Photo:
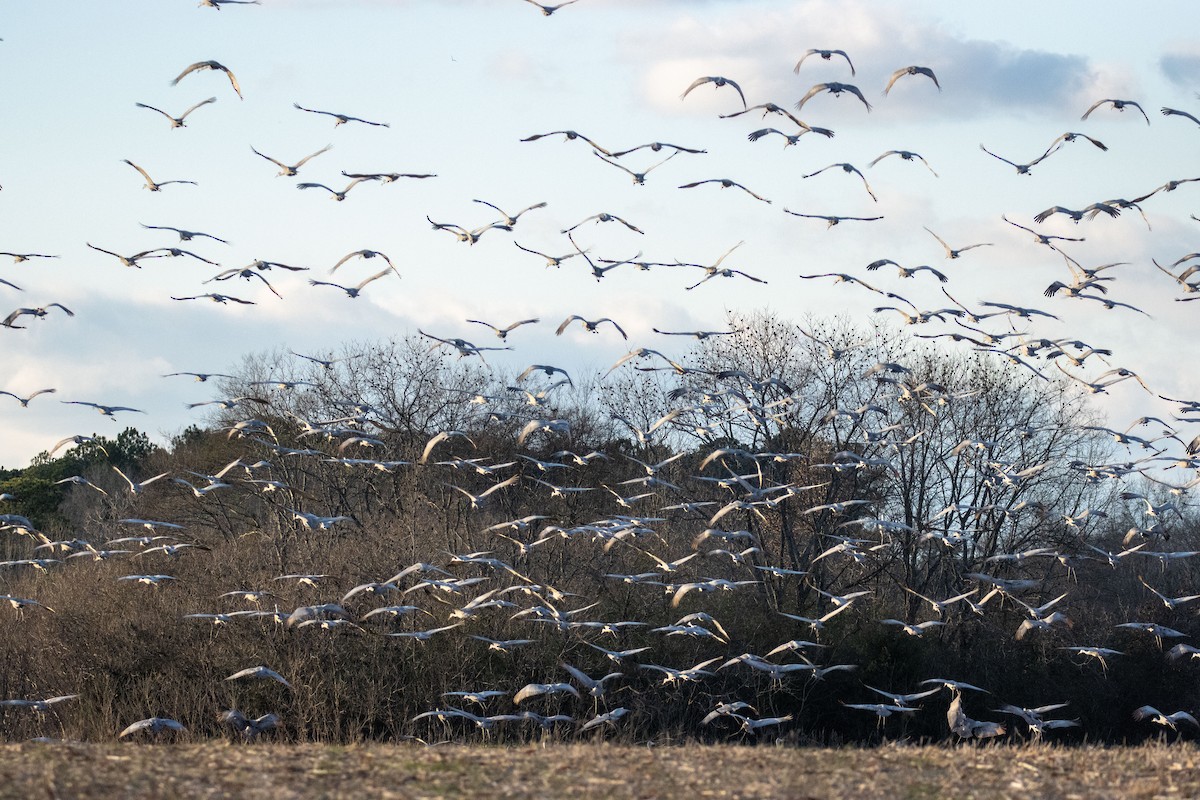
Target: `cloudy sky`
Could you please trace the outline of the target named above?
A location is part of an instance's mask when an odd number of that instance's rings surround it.
[[[197,7],[195,0],[62,1],[7,8],[0,50],[5,134],[0,160],[0,250],[58,255],[19,263],[0,257],[0,295],[0,313],[61,302],[76,315],[20,316],[21,329],[0,329],[0,389],[23,395],[54,386],[26,407],[0,395],[0,464],[15,468],[65,436],[140,427],[160,442],[204,415],[184,405],[213,398],[211,385],[161,375],[177,371],[228,371],[247,353],[279,348],[316,355],[337,351],[344,343],[425,332],[500,345],[469,317],[503,323],[536,316],[493,361],[515,371],[537,361],[599,372],[636,345],[679,350],[650,329],[719,329],[727,309],[771,309],[794,319],[839,313],[868,325],[882,298],[858,287],[797,278],[801,273],[850,272],[927,310],[948,305],[929,272],[904,280],[892,269],[867,274],[864,265],[881,258],[943,270],[951,293],[971,307],[985,300],[1035,307],[1060,316],[1028,326],[1032,336],[1076,338],[1114,351],[1113,364],[1136,370],[1155,390],[1174,397],[1200,397],[1191,349],[1200,304],[1175,302],[1179,289],[1155,267],[1200,249],[1200,182],[1156,194],[1135,211],[1074,224],[1059,214],[1036,226],[1032,216],[1056,204],[1077,210],[1102,199],[1139,197],[1170,180],[1200,177],[1200,125],[1159,111],[1164,105],[1200,116],[1200,10],[1191,2],[1073,4],[723,0],[580,0],[547,18],[523,0],[263,0],[260,6]],[[572,252],[563,230],[601,211],[622,217],[645,232],[589,221],[574,233],[592,257],[709,264],[743,241],[722,265],[762,279],[716,278],[688,291],[704,274],[695,268],[616,269],[597,282],[577,257],[555,270],[514,243],[555,256]],[[1121,261],[1108,295],[1148,313],[1041,293],[1052,280],[1070,280],[1063,258],[1001,220],[1001,216],[1047,233],[1085,238],[1063,248],[1083,266]],[[789,147],[774,133],[751,143],[747,134],[767,126],[794,133],[795,125],[779,115],[721,118],[744,108],[735,90],[707,83],[679,95],[705,75],[735,80],[750,105],[772,102],[790,109],[818,82],[859,86],[872,110],[848,94],[817,93],[797,116],[836,133],[832,139],[810,133]],[[679,155],[648,173],[644,186],[563,135],[522,143],[530,135],[570,129],[615,152],[658,140],[707,152]],[[1115,425],[1170,410],[1129,381],[1104,400]],[[510,232],[489,230],[470,246],[425,219],[476,228],[497,218],[478,198],[511,212],[545,201]],[[328,276],[338,259],[361,248],[386,252],[399,272],[373,282],[355,299],[309,278],[353,285],[378,271],[379,260],[352,260]],[[323,189],[297,191],[298,180],[345,187],[343,172],[436,173],[437,178],[360,183],[339,203]],[[258,281],[203,282],[258,259],[309,267],[310,272],[265,272],[281,299]],[[1104,141],[1107,152],[1075,140],[1022,176],[978,146],[1019,163],[1032,160],[1068,130]],[[557,338],[553,329],[570,314],[617,319],[631,339],[574,328]],[[184,247],[221,266],[186,257],[147,259],[134,269],[86,244],[125,255],[166,246]],[[197,71],[171,83],[189,64],[215,59],[236,74],[244,100],[219,71]],[[229,241],[184,241],[141,224],[200,230]],[[912,64],[933,69],[942,91],[924,76],[903,77],[883,96],[891,73]],[[783,209],[810,214],[884,218],[834,226],[785,214]],[[669,153],[641,150],[619,160],[632,171],[646,170]],[[71,400],[140,408],[111,422]],[[391,125],[346,124],[294,109],[293,103]],[[950,261],[924,225],[955,245],[993,242]],[[332,144],[289,178],[250,148],[290,164]],[[1102,99],[1136,100],[1148,114],[1102,106],[1084,121],[1080,114]],[[252,300],[255,305],[171,300],[210,292]],[[854,63],[810,57],[793,70],[808,48],[843,49]],[[150,192],[127,158],[156,179],[196,181]],[[179,129],[140,102],[175,115],[211,96]],[[683,183],[730,178],[771,202],[713,183],[682,191]],[[887,150],[915,151],[932,167],[894,157],[866,166]],[[862,170],[878,202],[855,174],[821,168],[844,161]],[[886,312],[873,321],[900,324]]]

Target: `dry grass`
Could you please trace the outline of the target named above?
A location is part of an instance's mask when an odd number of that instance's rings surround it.
[[[887,746],[875,749],[720,746],[638,747],[602,744],[520,748],[400,745],[235,745],[215,743],[154,746],[111,744],[0,745],[0,798],[220,797],[271,798],[344,797],[403,798],[444,797],[566,798],[885,798],[889,800],[993,798],[1147,798],[1200,796],[1197,747],[1187,744],[1116,748]]]

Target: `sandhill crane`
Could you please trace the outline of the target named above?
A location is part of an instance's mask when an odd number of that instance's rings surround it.
[[[578,691],[574,686],[567,683],[553,683],[549,684],[529,683],[523,687],[514,695],[513,700],[514,705],[518,705],[526,700],[537,697],[559,694],[570,694],[577,698],[581,697]]]
[[[920,637],[932,629],[946,624],[943,620],[930,620],[916,624],[910,624],[901,620],[891,619],[881,619],[881,624],[899,627],[908,635],[916,637]]]
[[[1144,705],[1135,710],[1132,715],[1134,721],[1143,721],[1147,720],[1178,733],[1178,723],[1187,722],[1196,728],[1200,728],[1200,723],[1192,714],[1181,710],[1168,715],[1149,705]]]
[[[517,328],[524,325],[537,323],[541,320],[537,318],[531,318],[514,322],[503,328],[498,327],[490,323],[481,320],[467,319],[466,322],[483,325],[493,330],[498,338],[502,340],[506,340],[508,335]]]
[[[1020,163],[1014,162],[989,150],[981,143],[978,147],[985,153],[1015,168],[1017,173],[1021,175],[1030,175],[1032,167],[1036,165],[1053,153],[1057,148],[1057,143],[1053,144],[1044,152],[1038,157],[1027,163]]]
[[[374,281],[386,276],[394,271],[393,268],[389,267],[364,279],[354,286],[348,287],[335,283],[310,279],[308,283],[312,286],[329,286],[337,288],[345,292],[348,298],[353,299],[359,297],[362,291],[366,286]]]
[[[613,155],[611,151],[599,145],[587,137],[573,130],[562,130],[539,134],[535,134],[521,139],[520,142],[527,142],[534,141],[548,136],[559,135],[564,135],[564,141],[571,141],[578,139],[586,143],[602,154],[609,156]]]
[[[555,5],[544,5],[534,0],[525,0],[530,4],[534,5],[540,9],[543,16],[549,17],[554,13],[564,7],[579,1],[577,0],[566,0]]]
[[[224,244],[230,244],[227,241],[211,234],[195,231],[191,231],[169,226],[158,226],[141,224],[141,227],[152,230],[165,230],[172,231],[178,234],[180,241],[190,241],[196,237],[201,237],[215,240]]]
[[[156,736],[165,731],[172,731],[182,733],[187,730],[182,724],[174,720],[166,718],[153,717],[135,722],[126,727],[118,735],[118,739],[138,733],[145,733],[152,736]]]
[[[39,714],[46,714],[50,709],[50,707],[59,703],[76,699],[81,696],[77,694],[72,694],[68,695],[58,696],[42,699],[20,699],[0,700],[0,707],[21,708],[29,709]]]
[[[171,85],[176,85],[185,77],[192,72],[205,69],[224,72],[230,82],[232,87],[239,97],[239,99],[244,99],[241,92],[238,82],[234,74],[228,68],[214,60],[208,60],[194,63],[185,68],[176,78],[171,81]]]
[[[387,183],[397,182],[400,178],[423,179],[437,177],[437,174],[424,173],[350,173],[343,170],[341,174],[345,177],[354,179],[377,180]]]
[[[509,214],[496,205],[484,200],[474,199],[473,202],[481,204],[493,209],[501,214],[500,229],[510,229],[514,227],[521,216],[530,211],[540,209],[549,205],[544,201],[533,204],[522,209],[514,214]]]
[[[134,408],[122,406],[110,406],[87,401],[59,401],[64,404],[70,404],[86,406],[94,409],[102,415],[115,419],[114,414],[118,412],[124,411],[140,413],[146,413],[145,411]]]
[[[185,127],[185,119],[194,111],[202,106],[216,102],[217,97],[211,97],[193,105],[186,110],[178,117],[174,117],[168,113],[152,106],[138,102],[134,106],[157,112],[168,119],[171,123],[172,129]]]
[[[335,120],[335,127],[352,121],[366,124],[371,126],[386,127],[390,127],[390,123],[375,122],[349,115],[306,108],[297,103],[293,103],[296,109],[311,113],[333,117]]]
[[[849,221],[861,221],[868,222],[882,220],[883,216],[866,217],[812,214],[796,212],[783,207],[783,211],[791,215],[803,218],[819,219],[826,222],[828,228],[832,228],[842,222]]]
[[[268,713],[252,719],[246,717],[240,712],[236,710],[228,710],[217,714],[217,720],[224,723],[242,734],[247,740],[251,740],[266,732],[276,729],[280,723],[280,719],[275,713]],[[230,0],[222,0],[226,3]],[[256,4],[257,0],[253,0]]]
[[[169,472],[161,473],[143,481],[137,482],[134,481],[116,465],[112,465],[112,469],[128,484],[131,493],[135,495],[141,494],[148,485],[169,475]]]
[[[1102,99],[1091,105],[1084,113],[1080,119],[1086,120],[1090,114],[1102,105],[1109,104],[1114,109],[1118,111],[1124,111],[1126,107],[1134,107],[1142,114],[1147,124],[1150,125],[1150,120],[1140,105],[1136,102],[1131,100],[1111,99]]]
[[[232,296],[216,293],[205,293],[205,294],[190,296],[170,296],[172,300],[180,301],[201,300],[206,299],[218,304],[224,305],[230,302],[236,303],[242,305],[251,305],[256,304],[256,302]]]
[[[848,163],[836,163],[801,176],[804,178],[810,178],[820,174],[830,169],[839,168],[844,172],[848,174],[855,174],[861,179],[868,194],[877,203],[877,199],[865,177],[857,168]]]
[[[330,193],[331,199],[337,202],[343,202],[350,190],[363,181],[363,179],[354,179],[342,190],[336,190],[322,183],[314,182],[303,182],[296,184],[297,188],[302,190],[316,188],[323,189]]]
[[[35,253],[24,253],[4,252],[0,251],[0,256],[10,256],[14,259],[14,263],[21,263],[33,258],[60,258],[60,255],[54,255]]]
[[[974,720],[968,717],[962,709],[960,692],[952,689],[953,697],[947,713],[947,720],[951,731],[962,739],[973,738],[988,738],[1003,735],[1006,731],[1006,726],[998,723]]]
[[[815,84],[796,104],[796,109],[800,110],[809,99],[821,92],[828,92],[837,97],[844,92],[852,94],[860,100],[869,112],[872,107],[859,88],[853,85],[837,82]]]
[[[143,177],[145,181],[145,188],[153,192],[159,192],[163,186],[174,184],[178,184],[197,185],[195,181],[185,180],[172,180],[157,182],[152,179],[146,170],[136,164],[128,159],[124,159],[123,162],[137,170]]]
[[[545,258],[547,262],[547,268],[552,267],[556,268],[561,266],[562,262],[572,257],[583,255],[585,251],[578,251],[561,256],[550,256],[544,253],[525,247],[514,241],[513,244],[519,249]]]
[[[480,509],[488,504],[490,496],[502,489],[515,484],[520,480],[521,474],[515,474],[507,479],[490,487],[480,494],[474,494],[462,488],[452,484],[445,484],[449,487],[458,491],[468,498],[472,509]]]
[[[957,259],[965,252],[972,249],[985,246],[993,246],[993,243],[980,243],[968,245],[960,248],[952,248],[939,236],[927,227],[923,228],[938,241],[942,245],[946,252],[946,257],[952,259]]]
[[[775,114],[785,117],[801,129],[801,133],[818,132],[830,139],[835,133],[826,129],[813,128],[779,105],[773,102],[769,102],[749,107],[741,111],[737,111],[726,114],[718,115],[723,119],[737,117],[759,109],[763,110],[762,118],[765,119],[768,114]]]
[[[602,161],[623,171],[632,177],[634,185],[644,185],[646,177],[650,172],[666,163],[676,156],[679,151],[676,151],[660,161],[641,171],[635,171],[621,164],[598,153],[593,153]]]
[[[296,176],[300,167],[313,158],[326,152],[332,148],[332,145],[328,145],[301,159],[293,165],[289,165],[274,158],[266,155],[251,146],[252,152],[280,167],[280,171],[277,176]],[[356,176],[355,181],[356,183],[364,179]]]
[[[281,675],[277,672],[265,666],[257,666],[240,670],[225,678],[226,681],[231,681],[243,679],[261,679],[274,681],[288,688],[292,688],[291,684]]]
[[[1062,214],[1070,218],[1073,222],[1078,223],[1086,216],[1090,219],[1098,213],[1102,213],[1114,218],[1120,215],[1120,209],[1114,205],[1106,203],[1095,203],[1083,209],[1079,210],[1070,209],[1057,205],[1040,212],[1034,216],[1034,221],[1040,223],[1056,214]]]
[[[1164,638],[1186,638],[1188,634],[1179,631],[1156,623],[1134,622],[1117,624],[1115,627],[1122,628],[1148,633],[1155,637],[1156,642],[1161,650]]]
[[[705,154],[708,150],[691,148],[664,142],[659,142],[655,142],[639,145],[635,147],[611,153],[613,158],[619,158],[642,149],[648,149],[654,152],[659,152],[664,148],[669,148],[677,154],[681,152],[693,154]]]
[[[1193,115],[1187,112],[1167,107],[1161,107],[1161,113],[1165,116],[1177,116],[1185,118],[1199,125],[1200,125],[1200,119]]]
[[[727,85],[733,88],[739,95],[743,103],[744,109],[747,108],[745,96],[740,86],[734,81],[728,78],[720,76],[707,76],[696,79],[679,97],[682,101],[692,90],[706,83],[712,83],[716,89]]]
[[[1109,648],[1098,646],[1067,646],[1059,648],[1079,655],[1096,659],[1100,664],[1102,671],[1107,672],[1108,663],[1107,659],[1116,656],[1125,655],[1124,652]]]
[[[604,725],[613,725],[626,714],[629,712],[629,708],[619,707],[610,711],[598,715],[592,719],[582,724],[579,729],[579,733]]]
[[[490,230],[511,230],[511,227],[499,221],[486,224],[473,229],[469,229],[454,223],[435,222],[428,215],[426,218],[435,230],[442,230],[452,234],[460,241],[472,245],[478,242],[482,235]]]
[[[771,134],[776,134],[780,136],[784,139],[784,148],[798,144],[801,137],[810,133],[815,133],[824,131],[827,129],[817,129],[807,128],[802,130],[797,134],[789,134],[774,128],[762,128],[754,131],[747,135],[747,139],[751,142],[755,142]]]
[[[895,155],[906,161],[919,160],[935,177],[939,177],[937,172],[933,170],[924,157],[917,153],[905,150],[888,150],[868,163],[868,168],[872,167],[880,161],[889,156]]]
[[[378,257],[388,264],[389,268],[399,274],[390,258],[384,252],[368,249],[360,249],[347,254],[337,261],[330,269],[328,274],[332,275],[344,264],[353,258],[371,259]]]
[[[796,64],[793,71],[798,74],[802,65],[806,59],[813,55],[817,55],[822,59],[826,61],[831,61],[833,55],[838,55],[845,59],[851,70],[852,77],[856,74],[854,66],[850,58],[844,50],[836,49],[821,49],[809,48]]]
[[[22,598],[11,595],[0,595],[0,602],[6,602],[19,614],[29,607],[41,608],[51,613],[56,613],[54,609],[38,601],[27,598]]]
[[[246,268],[233,268],[221,272],[202,282],[205,284],[216,281],[223,281],[235,278],[241,278],[248,281],[257,280],[263,283],[273,295],[282,300],[282,296],[262,273]]]
[[[1108,151],[1107,146],[1102,142],[1085,134],[1076,132],[1065,132],[1055,139],[1051,144],[1052,149],[1056,144],[1073,142],[1079,139],[1084,139],[1102,151]]]
[[[738,182],[725,178],[709,179],[692,182],[680,186],[677,188],[684,189],[694,188],[706,184],[717,184],[722,188],[728,188],[735,187],[740,189],[754,198],[765,203],[770,204],[772,201],[754,192]]]
[[[1174,610],[1183,605],[1191,602],[1200,599],[1200,594],[1175,597],[1168,597],[1147,583],[1143,577],[1139,575],[1138,580],[1161,601],[1168,610]]]
[[[891,89],[900,78],[907,76],[923,75],[931,79],[940,92],[941,90],[940,83],[931,68],[920,66],[908,66],[897,70],[893,72],[883,92],[885,96],[889,93]]]
[[[607,222],[618,222],[633,232],[644,235],[644,231],[631,223],[616,215],[606,212],[601,212],[587,217],[569,228],[559,231],[563,234],[567,234],[572,232],[586,222],[594,220],[597,224]]]
[[[578,315],[571,315],[560,324],[556,331],[556,335],[562,335],[563,333],[571,323],[577,320],[581,323],[585,330],[593,334],[598,333],[598,326],[605,322],[610,323],[625,340],[629,339],[624,330],[613,319],[605,317],[595,320],[588,320]]]
[[[32,399],[42,394],[50,393],[54,393],[58,390],[54,388],[48,388],[36,391],[24,397],[18,395],[10,391],[4,390],[0,390],[0,395],[7,395],[18,401],[23,408],[28,406]]]
[[[561,367],[554,366],[549,363],[533,363],[524,369],[521,374],[516,376],[518,381],[524,380],[534,373],[539,372],[546,375],[547,378],[552,378],[557,374],[562,374],[568,384],[575,385],[571,380],[570,374]]]

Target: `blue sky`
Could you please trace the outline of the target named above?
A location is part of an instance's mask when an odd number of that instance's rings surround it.
[[[1068,278],[1061,258],[1001,221],[1002,214],[1027,226],[1042,208],[1141,195],[1169,180],[1200,176],[1200,128],[1185,119],[1158,114],[1163,105],[1200,115],[1200,10],[1188,2],[1040,4],[581,0],[548,18],[521,0],[263,0],[262,6],[200,8],[191,0],[128,0],[118,5],[89,2],[26,3],[7,10],[0,47],[6,115],[0,165],[0,251],[56,253],[61,258],[0,265],[0,277],[25,289],[0,288],[0,311],[59,302],[76,311],[0,332],[0,388],[20,394],[55,386],[27,408],[0,396],[0,464],[17,467],[64,436],[136,425],[160,440],[204,416],[183,406],[213,397],[208,386],[160,375],[175,371],[226,371],[249,352],[281,347],[314,354],[336,351],[342,343],[426,331],[497,345],[468,319],[543,319],[512,337],[516,351],[495,361],[515,371],[537,361],[600,371],[633,346],[675,348],[649,329],[720,328],[726,309],[771,308],[792,318],[836,311],[867,324],[880,297],[842,285],[797,279],[799,273],[850,271],[927,309],[946,305],[933,281],[862,271],[878,257],[944,270],[955,297],[1037,306],[1062,317],[1030,329],[1035,336],[1079,338],[1115,350],[1112,362],[1138,371],[1158,392],[1200,397],[1200,377],[1178,368],[1181,349],[1196,334],[1195,310],[1152,265],[1200,250],[1200,183],[1158,195],[1144,205],[1153,230],[1135,213],[1074,224],[1056,216],[1038,230],[1087,238],[1067,251],[1085,265],[1124,260],[1110,296],[1148,310],[1152,317],[1040,293],[1051,280]],[[599,211],[618,214],[647,233],[588,223],[577,238],[598,257],[709,263],[744,240],[725,264],[770,282],[718,279],[686,292],[700,275],[691,270],[615,271],[598,283],[575,260],[554,271],[512,243],[559,255],[571,251],[560,231]],[[755,128],[786,127],[780,117],[718,118],[741,107],[735,93],[704,84],[680,101],[679,93],[701,75],[738,81],[751,105],[771,101],[790,108],[814,83],[836,81],[857,84],[875,108],[869,113],[854,98],[817,94],[798,116],[837,132],[832,140],[809,134],[787,149],[778,137],[746,141]],[[575,129],[612,151],[658,140],[708,150],[701,155],[682,154],[649,174],[644,187],[562,136],[522,143],[523,136]],[[268,276],[284,299],[242,280],[204,284],[219,268],[184,258],[150,260],[133,270],[85,245],[127,254],[160,246],[185,246],[228,269],[264,259],[311,267],[311,272]],[[387,252],[401,274],[376,281],[353,301],[330,287],[309,287],[346,253],[365,248]],[[490,231],[471,247],[431,228],[425,217],[475,227],[496,218],[476,198],[512,211],[543,201],[510,232]],[[360,184],[339,204],[320,191],[297,191],[298,179],[345,186],[341,172],[436,172],[437,179]],[[979,150],[979,144],[1016,161],[1033,158],[1065,131],[1082,131],[1107,143],[1107,153],[1075,141],[1023,176]],[[1163,410],[1130,382],[1106,400],[1114,423]],[[552,330],[569,314],[618,319],[631,338]],[[808,213],[885,216],[881,222],[826,226],[782,214],[783,207]],[[58,400],[84,400],[147,410],[114,423]],[[242,101],[219,72],[199,71],[169,85],[187,65],[211,58],[231,68],[242,86]],[[791,68],[809,47],[845,49],[858,70],[809,57],[797,75]],[[891,71],[912,64],[932,67],[944,89],[909,76],[881,95]],[[293,103],[390,123],[389,128],[344,124],[293,109]],[[1081,122],[1083,110],[1103,98],[1137,99],[1151,118],[1102,108]],[[329,144],[333,147],[288,179],[250,147],[291,163]],[[182,242],[138,223],[208,231],[231,242]],[[170,300],[211,290],[256,301],[245,308]],[[995,242],[950,262],[922,225],[957,243]],[[940,176],[893,157],[868,170],[867,163],[890,148],[920,152]],[[873,203],[856,177],[833,170],[805,180],[802,176],[840,161],[862,168],[879,200]],[[135,161],[157,178],[197,181],[150,193],[123,159]],[[769,206],[733,189],[678,185],[728,177],[773,200]],[[137,102],[175,113],[212,96],[179,130]],[[341,267],[333,281],[354,283],[377,271],[374,260]],[[639,151],[621,161],[642,170],[664,156]]]

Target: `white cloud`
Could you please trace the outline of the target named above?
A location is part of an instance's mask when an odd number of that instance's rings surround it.
[[[709,99],[682,108],[670,89],[683,88],[700,75],[723,75],[741,83],[751,104],[770,101],[789,106],[815,83],[835,81],[857,85],[870,102],[896,116],[975,116],[1043,112],[1073,105],[1094,93],[1099,77],[1090,61],[1084,56],[1021,48],[1003,42],[961,38],[928,21],[876,4],[814,0],[758,15],[743,14],[736,8],[712,8],[702,20],[690,11],[662,30],[629,34],[623,48],[625,58],[643,62],[642,86],[645,99],[656,108],[681,113],[729,111],[732,104]],[[945,92],[940,94],[931,86],[898,84],[886,101],[881,93],[894,70],[911,65],[927,66],[937,74]],[[791,70],[809,47],[846,50],[858,73],[852,77],[844,60],[808,58],[796,77]],[[814,20],[819,20],[820,40],[813,38]]]

